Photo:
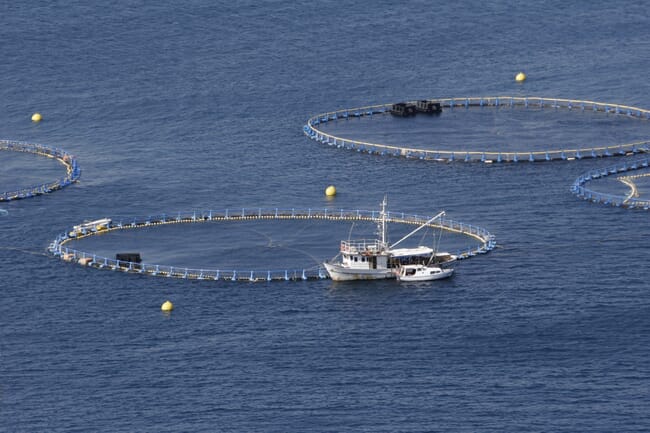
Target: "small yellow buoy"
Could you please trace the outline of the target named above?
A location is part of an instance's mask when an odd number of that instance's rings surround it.
[[[325,192],[326,196],[331,196],[329,197],[336,195],[336,190],[335,186],[331,185],[325,189]]]
[[[161,306],[161,310],[165,312],[168,312],[173,310],[173,305],[171,301],[167,300]]]
[[[522,82],[526,80],[526,74],[522,72],[520,72],[515,76],[515,80],[518,82]]]
[[[34,113],[31,118],[32,121],[35,122],[40,122],[42,119],[42,115],[39,113]]]

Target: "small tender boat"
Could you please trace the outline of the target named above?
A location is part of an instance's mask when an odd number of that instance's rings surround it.
[[[413,281],[428,281],[442,279],[450,277],[453,273],[453,269],[447,268],[443,268],[436,266],[429,266],[421,264],[416,264],[412,265],[404,265],[399,268],[399,272],[397,274],[397,279],[400,281],[404,281],[408,282]]]

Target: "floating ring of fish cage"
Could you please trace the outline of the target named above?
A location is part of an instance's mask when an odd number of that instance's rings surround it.
[[[592,170],[583,174],[576,179],[571,187],[571,191],[579,197],[590,202],[631,209],[650,210],[650,197],[641,197],[639,192],[638,183],[641,182],[650,183],[650,158],[646,158],[629,161],[623,161],[616,165]],[[612,176],[628,188],[627,194],[617,194],[601,192],[587,186],[588,183],[604,178],[610,176]],[[648,190],[644,186],[643,190]],[[632,170],[633,174],[629,174]]]
[[[138,253],[116,254],[115,259],[70,247],[68,244],[73,241],[121,230],[150,228],[158,226],[184,223],[231,222],[243,222],[266,221],[276,223],[282,220],[317,220],[328,222],[366,222],[377,223],[380,211],[316,209],[279,209],[245,208],[236,210],[210,211],[198,211],[118,220],[109,218],[105,218],[76,225],[65,233],[59,235],[48,247],[49,252],[62,260],[96,268],[162,277],[168,277],[197,280],[216,280],[253,282],[278,280],[285,281],[301,281],[329,278],[321,262],[317,261],[318,265],[304,268],[278,267],[271,269],[259,269],[259,267],[216,269],[194,268],[145,263]],[[483,228],[445,218],[430,223],[430,217],[406,214],[399,212],[387,212],[386,222],[409,226],[425,224],[431,228],[471,238],[472,245],[453,252],[457,259],[465,259],[491,251],[496,245],[495,237]]]
[[[74,156],[60,149],[48,146],[23,142],[6,140],[0,140],[0,151],[8,151],[28,153],[55,159],[64,165],[67,174],[62,178],[57,180],[12,191],[0,192],[0,201],[8,201],[32,197],[48,193],[65,187],[75,182],[79,179],[81,172],[76,160]]]
[[[570,161],[591,158],[634,154],[650,152],[650,141],[637,139],[617,144],[596,143],[603,138],[597,136],[585,141],[594,141],[588,145],[584,143],[568,144],[566,148],[559,147],[542,149],[518,146],[503,147],[503,144],[490,144],[488,148],[469,149],[455,144],[446,146],[422,144],[422,148],[397,144],[380,143],[349,138],[348,128],[353,128],[347,123],[377,115],[391,115],[397,118],[410,118],[424,114],[438,118],[433,122],[442,122],[448,112],[492,109],[501,111],[519,109],[549,113],[563,111],[565,115],[570,112],[576,114],[591,113],[598,116],[643,120],[650,120],[650,110],[618,104],[581,100],[535,97],[499,96],[485,97],[442,98],[376,105],[358,108],[346,109],[319,114],[309,118],[302,130],[307,137],[330,146],[358,151],[363,148],[368,154],[392,156],[420,160],[451,162],[455,161],[491,163],[496,162],[536,162],[556,160]],[[329,127],[338,128],[345,131],[346,137],[324,131]],[[536,139],[547,140],[546,133],[548,128],[545,124],[544,129]],[[372,122],[376,126],[379,116],[374,116]],[[411,119],[399,119],[403,122],[412,122]],[[434,135],[429,131],[426,136]],[[386,136],[385,130],[380,135]],[[579,125],[583,130],[585,125]]]

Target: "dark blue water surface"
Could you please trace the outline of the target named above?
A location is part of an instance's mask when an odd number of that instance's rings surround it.
[[[427,2],[256,2],[119,0],[115,2],[8,2],[0,7],[0,101],[0,138],[46,144],[75,154],[82,169],[82,181],[58,192],[0,205],[1,312],[0,317],[0,431],[54,431],[413,432],[440,431],[650,431],[650,288],[648,269],[649,214],[579,201],[568,189],[580,173],[616,162],[616,158],[529,164],[443,164],[366,155],[325,146],[303,137],[302,126],[310,116],[326,111],[420,98],[510,95],[584,99],[650,108],[650,17],[644,2]],[[330,281],[246,283],[171,280],[109,272],[67,264],[45,254],[55,236],[83,220],[116,215],[142,216],[180,211],[250,207],[376,209],[385,193],[391,210],[433,215],[443,208],[450,218],[484,227],[498,237],[499,249],[457,264],[452,280],[404,287],[395,281],[337,284]],[[470,142],[477,132],[521,138],[548,132],[548,139],[575,142],[579,117],[543,119],[520,112],[512,123],[502,111],[496,127],[454,120]],[[182,266],[208,261],[209,247],[211,231],[188,229]],[[185,233],[162,231],[141,248],[173,260],[175,240]],[[266,242],[270,228],[250,227],[240,233],[246,265],[257,259],[253,235]],[[280,243],[284,233],[296,243],[303,225],[278,227],[270,237]],[[647,125],[629,132],[619,124],[609,134],[590,134],[605,140],[638,135]],[[314,248],[327,257],[337,253],[339,233]],[[329,202],[322,191],[333,183],[340,193]],[[159,310],[167,298],[177,307],[169,316]],[[520,69],[529,75],[524,84],[513,81]],[[45,119],[36,125],[29,118],[38,110]]]

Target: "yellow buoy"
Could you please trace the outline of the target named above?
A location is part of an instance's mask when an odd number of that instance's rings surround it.
[[[522,72],[520,72],[515,76],[515,80],[518,82],[522,82],[526,80],[526,74]]]
[[[161,310],[165,312],[168,312],[173,310],[173,305],[171,301],[167,300],[161,306]]]
[[[31,118],[32,121],[35,122],[40,122],[42,119],[42,115],[39,113],[34,113]]]
[[[335,186],[331,185],[325,189],[325,192],[326,196],[331,196],[329,197],[336,195],[336,190]]]

